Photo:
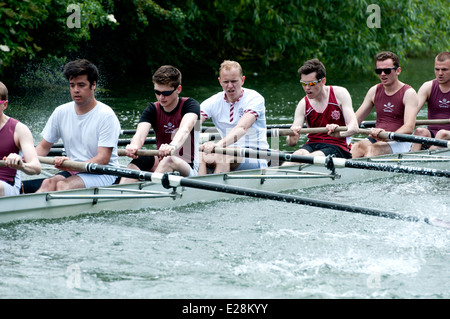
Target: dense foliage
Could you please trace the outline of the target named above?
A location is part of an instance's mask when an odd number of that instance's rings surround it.
[[[433,54],[449,49],[450,11],[449,0],[395,0],[320,0],[316,1],[288,0],[173,0],[163,1],[141,0],[26,0],[20,1],[0,0],[0,73],[11,72],[32,61],[46,63],[79,57],[87,57],[113,74],[127,73],[144,74],[163,64],[171,64],[196,70],[215,69],[223,59],[235,59],[242,62],[250,62],[262,69],[268,66],[299,66],[304,60],[316,57],[324,61],[328,68],[363,71],[373,67],[373,57],[380,50],[392,50],[402,57]],[[80,9],[79,27],[69,27],[76,12],[67,8],[75,4]]]

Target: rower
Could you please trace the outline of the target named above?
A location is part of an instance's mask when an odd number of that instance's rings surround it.
[[[54,158],[55,167],[62,172],[44,180],[37,192],[41,192],[70,189],[86,188],[112,185],[116,180],[115,176],[107,175],[89,174],[81,172],[72,172],[61,165],[67,160],[95,163],[105,165],[118,166],[117,144],[120,133],[120,124],[115,112],[107,105],[95,99],[95,92],[99,74],[96,66],[86,59],[79,59],[65,64],[63,72],[69,83],[72,101],[57,107],[52,113],[43,130],[43,138],[35,148],[39,156],[47,156],[53,145],[61,139],[64,145],[67,156],[58,156]]]
[[[350,94],[344,87],[338,86],[326,86],[326,70],[324,64],[317,59],[313,59],[305,62],[298,72],[301,77],[300,82],[306,94],[306,96],[300,100],[295,111],[293,123],[291,129],[295,135],[288,136],[285,143],[291,146],[296,145],[300,137],[300,132],[305,122],[308,128],[326,127],[327,132],[323,133],[312,133],[308,134],[308,140],[300,149],[294,152],[295,155],[324,156],[334,156],[342,158],[351,158],[350,136],[358,132],[358,127],[357,120],[352,105],[352,100]],[[347,126],[347,131],[337,131],[338,126]],[[284,165],[291,164],[286,162]]]
[[[435,79],[424,83],[420,88],[418,92],[419,105],[420,109],[427,102],[428,119],[446,119],[450,118],[450,52],[440,52],[435,59]],[[437,124],[426,127],[420,127],[416,128],[414,135],[439,139],[444,140],[450,140],[450,124]],[[418,151],[427,147],[420,144],[414,143],[411,148],[411,151]],[[429,149],[434,149],[439,148],[438,146],[430,146]]]
[[[243,87],[245,79],[241,65],[238,62],[226,60],[220,66],[218,80],[223,90],[215,94],[201,103],[201,123],[211,118],[220,135],[221,139],[216,142],[208,142],[201,145],[201,159],[199,171],[199,175],[203,175],[211,171],[218,173],[248,169],[265,168],[269,165],[266,159],[248,158],[236,158],[222,154],[214,153],[214,148],[220,148],[233,147],[257,149],[268,149],[265,109],[265,101],[262,95],[251,89]]]
[[[198,142],[201,131],[196,126],[200,116],[200,104],[192,98],[180,97],[182,89],[181,83],[182,75],[178,69],[169,65],[159,67],[152,77],[157,102],[153,102],[144,110],[134,136],[126,148],[126,155],[133,158],[127,168],[158,173],[177,172],[182,176],[196,176],[198,171],[198,157],[199,149]],[[156,142],[158,150],[158,156],[136,156],[137,151],[142,147],[151,128],[155,129]],[[130,183],[138,180],[130,178],[121,178],[120,183]]]
[[[8,106],[8,90],[4,83],[0,82],[0,158],[4,164],[0,168],[0,196],[8,196],[19,195],[21,188],[21,181],[20,170],[30,175],[40,174],[41,170],[41,165],[38,159],[36,151],[34,147],[32,134],[28,127],[17,120],[6,115],[4,112]],[[21,155],[23,153],[23,159]]]
[[[407,84],[402,83],[398,78],[401,72],[400,62],[398,56],[391,52],[387,51],[378,53],[376,57],[376,67],[375,71],[378,75],[381,83],[373,86],[369,89],[362,104],[356,112],[358,123],[361,123],[371,112],[374,106],[376,111],[376,123],[375,128],[372,128],[369,137],[353,144],[351,153],[353,158],[409,152],[411,146],[411,142],[387,141],[379,137],[380,132],[387,131],[405,134],[412,134],[415,127],[415,120],[419,110],[417,93],[412,87]]]

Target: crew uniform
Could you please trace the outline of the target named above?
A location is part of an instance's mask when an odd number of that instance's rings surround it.
[[[404,123],[405,106],[403,102],[405,92],[412,87],[406,84],[404,84],[397,92],[392,95],[387,95],[382,84],[381,83],[377,85],[374,101],[374,103],[376,110],[376,123],[375,127],[384,129],[386,131],[394,132],[400,128]],[[389,141],[388,143],[391,148],[393,154],[407,152],[409,151],[412,143],[410,142]],[[373,144],[377,141],[372,138],[368,138]]]
[[[19,149],[15,143],[14,138],[14,134],[16,126],[19,122],[19,121],[13,118],[9,118],[5,124],[0,130],[0,160],[12,153],[20,154]],[[20,194],[21,182],[20,171],[13,169],[9,167],[0,167],[0,183],[3,183],[4,193],[5,196],[11,196]]]
[[[431,91],[430,96],[427,103],[428,115],[428,119],[444,119],[450,117],[450,91],[444,94],[440,89],[438,81],[435,78],[432,83],[432,87]],[[450,124],[435,124],[433,125],[429,125],[428,128],[433,138],[440,129],[450,130]]]
[[[339,104],[335,96],[332,85],[329,88],[329,96],[328,103],[323,112],[317,112],[310,103],[308,97],[305,97],[305,118],[307,127],[326,127],[327,124],[336,124],[339,126],[346,126],[346,120],[345,120],[342,108]],[[308,141],[300,148],[306,150],[311,153],[315,151],[322,151],[326,156],[331,155],[335,155],[342,158],[351,158],[351,137],[342,137],[340,138],[331,136],[326,133],[311,133],[307,135]]]
[[[159,102],[152,103],[144,110],[139,123],[144,122],[150,123],[155,132],[157,149],[163,144],[170,144],[185,114],[190,113],[195,113],[200,119],[200,106],[198,102],[191,98],[184,97],[179,99],[177,106],[170,112],[166,112],[161,106]],[[199,141],[200,131],[194,127],[190,133],[190,138],[186,139],[185,143],[177,148],[176,155],[188,163],[191,168],[189,176],[193,176],[197,175],[199,164]],[[130,162],[137,166],[141,170],[149,172],[154,165],[156,159],[152,156],[142,156]]]
[[[256,120],[253,124],[247,131],[248,132],[232,145],[230,147],[246,148],[266,150],[269,146],[267,139],[267,133],[265,111],[265,101],[262,95],[251,89],[243,88],[239,99],[233,103],[228,102],[224,91],[217,93],[206,100],[201,105],[201,115],[206,119],[211,118],[221,137],[224,138],[238,123],[241,118],[245,113],[249,112],[255,116]],[[268,162],[264,159],[245,158],[236,170],[240,170],[256,168],[264,168],[268,166]]]

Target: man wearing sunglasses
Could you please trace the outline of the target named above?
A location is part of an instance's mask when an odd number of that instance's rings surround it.
[[[182,74],[176,67],[166,65],[159,68],[152,77],[155,95],[158,102],[152,102],[143,112],[135,134],[130,143],[126,147],[126,154],[133,159],[127,168],[160,173],[177,171],[182,176],[194,176],[198,175],[199,151],[199,137],[200,130],[195,125],[200,117],[200,104],[192,98],[180,98]],[[156,143],[159,152],[158,156],[136,156],[136,152],[142,147],[151,128],[155,129]],[[132,182],[137,180],[122,177],[120,184]]]
[[[313,59],[305,62],[304,64],[298,71],[301,77],[300,82],[306,95],[298,104],[295,111],[293,123],[291,129],[296,135],[286,137],[286,143],[291,146],[296,145],[300,137],[299,131],[305,122],[309,128],[318,127],[323,127],[327,129],[327,133],[320,133],[308,134],[308,141],[299,149],[293,153],[298,155],[323,156],[332,155],[343,158],[351,158],[350,147],[350,136],[358,132],[358,127],[356,117],[353,110],[351,97],[349,93],[345,88],[338,86],[326,86],[326,70],[323,64],[317,59]],[[335,132],[337,126],[347,126],[347,131]]]
[[[369,89],[362,104],[356,112],[359,125],[370,113],[375,105],[376,115],[376,124],[368,138],[355,143],[352,147],[352,157],[354,158],[387,154],[409,152],[411,146],[410,142],[387,141],[377,138],[380,132],[387,131],[408,134],[412,134],[415,127],[415,120],[419,110],[417,93],[412,87],[401,82],[398,78],[401,72],[399,59],[397,55],[388,51],[377,53],[376,60],[376,67],[375,71],[379,78],[381,83],[375,85]]]
[[[8,91],[6,86],[0,81],[0,160],[3,160],[5,165],[0,167],[0,196],[10,196],[19,194],[21,187],[21,179],[20,170],[30,175],[39,174],[41,171],[41,167],[34,145],[32,134],[28,127],[21,123],[17,120],[8,116],[4,112],[8,105]]]
[[[209,170],[218,173],[239,170],[267,167],[267,160],[263,159],[249,158],[236,158],[220,154],[212,153],[215,147],[223,148],[230,147],[261,149],[268,149],[265,110],[265,100],[259,93],[251,89],[243,88],[245,77],[239,63],[235,61],[230,61],[226,60],[221,65],[218,79],[223,91],[217,93],[201,103],[201,119],[202,123],[208,119],[212,119],[213,123],[220,133],[221,139],[217,142],[208,142],[202,145],[202,157],[199,174],[206,174]]]
[[[446,119],[450,118],[450,52],[442,52],[435,57],[435,79],[424,83],[418,91],[419,105],[421,108],[427,102],[428,119]],[[437,139],[450,140],[450,124],[434,124],[427,127],[418,127],[413,135],[436,138]],[[411,151],[418,151],[426,147],[421,144],[414,143],[411,148]],[[430,146],[429,149],[435,149],[440,147],[434,146]]]

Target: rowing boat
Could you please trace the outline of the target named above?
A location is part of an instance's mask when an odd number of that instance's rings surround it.
[[[0,224],[17,220],[57,218],[106,211],[117,211],[136,210],[148,208],[155,209],[186,205],[194,203],[230,199],[240,196],[235,194],[180,186],[176,187],[164,186],[160,183],[151,181],[140,181],[135,183],[114,185],[107,187],[100,187],[43,193],[26,194],[0,198]],[[395,173],[384,170],[369,170],[344,167],[327,167],[310,164],[293,164],[285,166],[271,166],[265,169],[246,170],[220,174],[213,174],[188,178],[184,178],[202,183],[211,183],[233,187],[244,187],[251,190],[279,192],[314,187],[329,184],[351,183],[387,177]],[[445,169],[449,167],[450,155],[450,148],[430,151],[424,151],[356,159],[351,162],[364,163],[384,163],[383,165],[391,167],[401,167],[405,165],[416,167],[426,167],[429,174],[421,175],[433,175],[431,169]]]

